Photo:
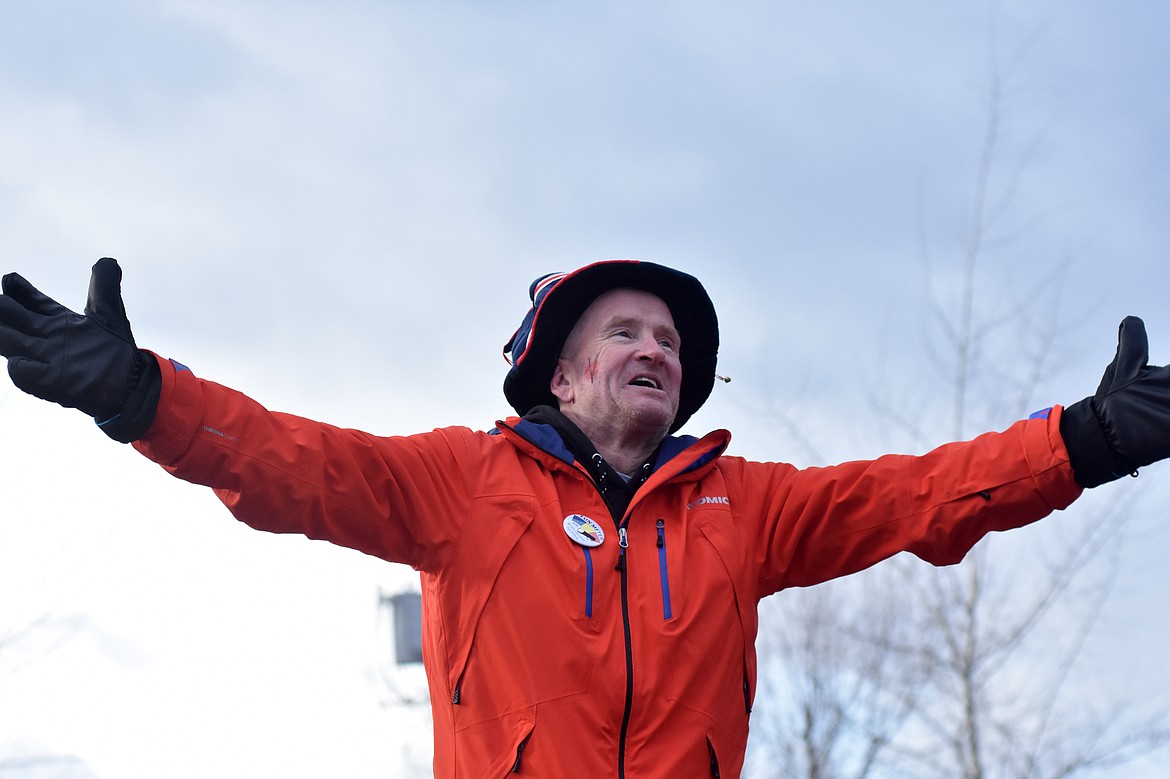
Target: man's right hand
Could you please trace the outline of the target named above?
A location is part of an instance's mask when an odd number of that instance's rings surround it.
[[[16,272],[3,276],[0,300],[0,354],[8,358],[8,374],[18,388],[37,397],[85,412],[101,425],[122,414],[133,394],[138,395],[143,379],[152,380],[158,370],[153,358],[137,348],[126,315],[120,292],[121,270],[115,259],[103,258],[93,266],[87,304],[81,316],[40,292]],[[137,423],[134,438],[146,431]],[[107,429],[112,438],[129,440]],[[153,404],[148,415],[153,419]]]

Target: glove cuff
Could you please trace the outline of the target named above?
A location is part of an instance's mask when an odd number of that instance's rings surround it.
[[[1126,463],[1109,443],[1099,417],[1094,407],[1092,398],[1087,398],[1064,408],[1060,422],[1060,433],[1065,444],[1077,483],[1086,488],[1092,488],[1128,475],[1136,475],[1136,469]]]
[[[114,440],[124,443],[130,443],[144,436],[151,425],[155,417],[161,392],[162,380],[160,370],[154,356],[138,349],[131,384],[131,389],[119,413],[106,420],[95,420],[101,430]]]

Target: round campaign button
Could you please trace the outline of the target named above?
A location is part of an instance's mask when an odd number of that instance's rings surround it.
[[[600,525],[591,518],[578,514],[571,514],[564,519],[563,526],[566,533],[571,540],[578,544],[588,547],[598,547],[604,542],[604,532]]]

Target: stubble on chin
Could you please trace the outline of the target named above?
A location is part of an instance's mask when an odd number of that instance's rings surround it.
[[[669,411],[659,408],[642,408],[623,406],[620,413],[624,417],[625,429],[650,439],[659,441],[666,437],[673,422],[677,409]]]

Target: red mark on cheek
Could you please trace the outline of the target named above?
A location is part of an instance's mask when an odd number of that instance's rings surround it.
[[[599,373],[599,360],[595,357],[589,359],[585,367],[584,374],[591,384],[596,383]]]

